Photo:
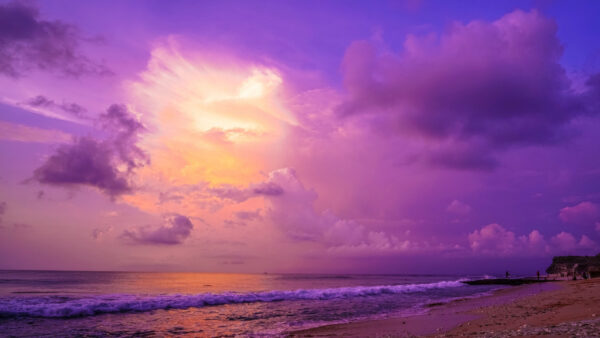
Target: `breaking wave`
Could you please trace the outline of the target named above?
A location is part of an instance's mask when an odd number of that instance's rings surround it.
[[[196,308],[208,306],[243,303],[309,300],[321,300],[342,299],[389,294],[412,293],[435,289],[450,288],[464,286],[461,280],[422,284],[344,287],[320,289],[302,289],[286,291],[272,291],[241,293],[205,293],[193,295],[158,295],[148,296],[126,295],[111,295],[93,296],[76,298],[60,296],[30,297],[26,298],[10,297],[0,299],[0,317],[39,317],[62,318],[89,316],[108,313],[133,312],[141,312],[159,310]]]

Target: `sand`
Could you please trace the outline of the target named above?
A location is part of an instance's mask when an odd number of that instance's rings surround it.
[[[405,337],[409,336],[456,337],[462,336],[491,337],[542,335],[562,336],[569,337],[578,335],[585,336],[600,336],[600,279],[583,281],[568,281],[512,287],[494,292],[491,296],[460,300],[434,307],[426,314],[401,318],[362,321],[345,324],[331,325],[301,331],[289,332],[290,337],[334,337],[338,336],[349,337]]]
[[[600,336],[600,279],[592,280],[560,282],[562,288],[554,291],[544,292],[503,305],[480,308],[470,312],[481,317],[462,324],[442,336],[501,336],[547,334],[572,336],[578,333],[588,336],[592,333],[596,336]]]

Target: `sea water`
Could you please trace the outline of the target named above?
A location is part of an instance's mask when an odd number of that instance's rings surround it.
[[[97,336],[128,336],[135,335],[158,336],[186,335],[195,336],[236,336],[277,335],[289,331],[329,324],[376,318],[405,316],[425,312],[429,305],[465,297],[474,297],[490,292],[495,286],[471,286],[461,282],[479,276],[391,275],[328,275],[306,274],[230,274],[196,273],[19,271],[0,271],[0,334],[23,336],[70,336],[74,335]]]

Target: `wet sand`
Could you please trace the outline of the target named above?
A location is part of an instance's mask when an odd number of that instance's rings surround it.
[[[433,307],[427,314],[400,318],[362,321],[345,324],[330,325],[288,333],[294,337],[334,337],[338,336],[369,337],[391,337],[424,336],[440,337],[477,336],[495,337],[533,335],[541,334],[557,336],[572,336],[578,334],[586,336],[595,335],[600,336],[600,279],[584,281],[564,281],[553,283],[527,285],[512,287],[496,291],[492,295],[476,298],[459,300]]]

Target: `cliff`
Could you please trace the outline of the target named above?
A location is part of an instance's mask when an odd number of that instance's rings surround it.
[[[545,270],[549,274],[559,274],[562,276],[568,276],[573,275],[573,273],[580,275],[587,271],[593,277],[600,277],[600,254],[593,256],[555,256],[552,261],[552,264]]]

